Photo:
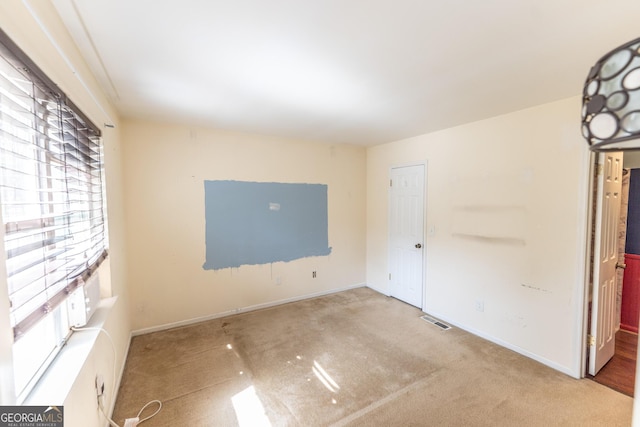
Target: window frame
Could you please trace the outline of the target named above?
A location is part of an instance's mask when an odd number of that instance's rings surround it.
[[[0,56],[9,63],[36,86],[57,102],[59,118],[58,141],[66,147],[65,137],[72,136],[74,140],[69,145],[76,152],[61,154],[65,159],[62,163],[64,179],[68,184],[70,163],[66,156],[71,156],[80,167],[90,167],[88,158],[98,158],[97,165],[98,179],[94,181],[91,177],[86,182],[88,190],[77,192],[82,200],[79,205],[85,206],[93,204],[90,187],[97,186],[99,209],[89,209],[99,211],[98,251],[87,251],[92,255],[85,264],[76,264],[80,267],[71,271],[65,277],[66,284],[51,296],[47,295],[46,303],[19,322],[10,320],[12,310],[8,308],[9,316],[5,316],[5,310],[0,310],[1,322],[9,321],[8,329],[13,331],[13,339],[10,353],[14,353],[11,365],[11,376],[16,380],[16,370],[22,362],[20,354],[16,355],[14,350],[21,348],[19,338],[28,336],[36,324],[47,329],[55,335],[52,339],[54,345],[43,350],[40,356],[42,360],[31,373],[19,375],[23,378],[18,385],[13,380],[14,389],[9,393],[0,393],[0,402],[9,401],[23,402],[31,389],[66,342],[72,332],[70,328],[72,324],[68,314],[69,308],[65,303],[72,292],[83,285],[96,271],[108,253],[106,198],[104,174],[104,156],[100,130],[20,48],[0,28]],[[12,231],[3,217],[3,201],[0,196],[0,222],[2,226],[0,233],[0,282],[4,288],[0,294],[11,302],[8,278],[6,237]],[[97,152],[91,151],[94,147],[89,145],[81,146],[84,142],[84,137],[78,137],[80,126],[70,126],[75,135],[68,134],[69,122],[79,123],[97,148]],[[68,185],[65,190],[68,205],[75,203],[69,200],[72,192]],[[81,231],[92,236],[93,226]],[[41,149],[48,155],[47,147],[37,147],[33,149]],[[94,175],[85,168],[80,173]],[[2,372],[6,371],[7,364],[2,363]],[[61,118],[66,114],[70,115],[69,120]],[[71,209],[67,215],[72,215],[75,211]],[[90,212],[90,225],[94,217]],[[46,161],[45,168],[52,166]],[[36,179],[42,178],[38,171]],[[6,359],[7,355],[3,353],[1,358]],[[89,197],[89,201],[84,200],[85,196]],[[38,186],[39,192],[44,187]]]

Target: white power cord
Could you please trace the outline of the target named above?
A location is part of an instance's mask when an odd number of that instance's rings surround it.
[[[158,400],[152,400],[143,406],[138,413],[136,417],[126,419],[123,427],[134,427],[148,420],[158,414],[162,408],[162,403]],[[148,406],[155,403],[159,405],[156,411],[150,415],[140,420],[141,415]],[[112,427],[121,427],[107,415],[104,410],[102,403],[98,404],[103,415],[109,422]]]
[[[132,418],[127,418],[123,427],[134,427],[150,419],[159,413],[162,408],[162,403],[158,400],[151,400],[141,408],[136,417]],[[112,392],[112,396],[115,395],[116,362],[117,358],[116,349],[113,341],[110,335],[105,329],[96,327],[71,327],[71,330],[76,331],[83,331],[96,330],[105,334],[111,345],[113,352]],[[112,427],[121,427],[109,417],[104,409],[102,399],[104,396],[104,384],[98,387],[98,404],[100,411],[109,422]],[[154,403],[158,403],[158,409],[150,415],[142,419],[139,418],[147,407]]]

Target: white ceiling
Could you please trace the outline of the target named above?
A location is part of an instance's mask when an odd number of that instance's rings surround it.
[[[606,52],[640,35],[640,0],[224,0],[55,0],[56,7],[101,84],[122,116],[183,122],[248,132],[331,142],[373,145],[433,131],[580,94],[590,66]],[[580,113],[576,109],[576,130]]]

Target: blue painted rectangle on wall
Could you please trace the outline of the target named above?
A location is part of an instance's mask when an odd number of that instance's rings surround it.
[[[208,270],[293,260],[313,256],[325,256],[330,254],[331,249],[328,245],[328,231],[327,186],[322,184],[270,183],[235,181],[205,181],[205,212],[206,224],[205,228],[206,258],[203,268]]]

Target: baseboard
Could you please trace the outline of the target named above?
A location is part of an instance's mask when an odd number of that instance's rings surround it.
[[[506,341],[465,325],[461,325],[455,321],[447,317],[435,312],[430,311],[426,313],[447,323],[458,328],[508,349],[545,365],[555,370],[565,374],[573,378],[580,379],[579,373],[573,372],[570,368],[543,357]]]
[[[217,313],[210,315],[165,324],[136,330],[132,331],[131,337],[170,329],[189,325],[242,313],[254,311],[273,307],[285,304],[309,299],[323,296],[368,286],[364,283],[344,287],[290,298],[269,302]]]
[[[123,356],[119,374],[116,379],[116,384],[113,392],[112,401],[111,401],[107,412],[112,420],[113,418],[113,414],[118,395],[118,393],[125,370],[126,362],[127,361],[131,343],[133,336],[131,332],[129,334],[129,338],[126,344],[125,350]],[[105,427],[109,427],[110,423],[108,420],[105,420]],[[134,414],[130,415],[133,417]]]
[[[390,296],[390,294],[387,290],[383,290],[374,286],[367,284],[365,286],[381,294],[386,296]]]

